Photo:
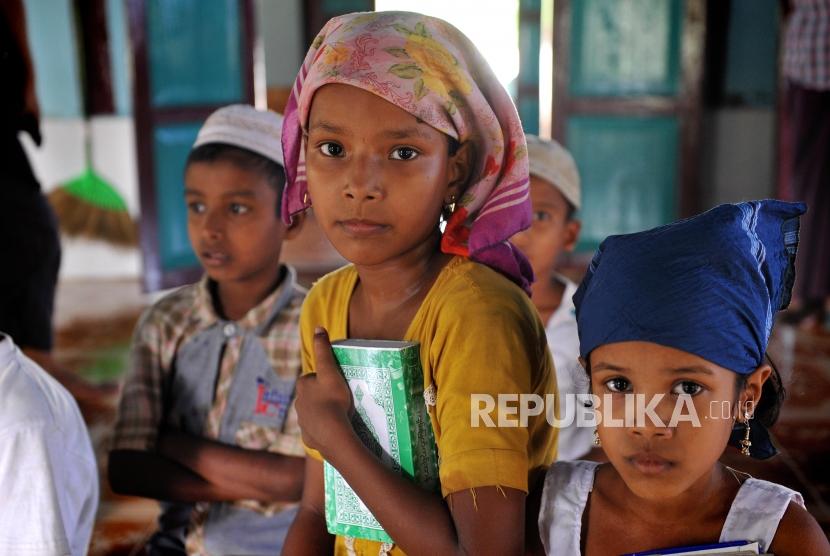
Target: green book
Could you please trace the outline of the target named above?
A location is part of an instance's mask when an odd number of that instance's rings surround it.
[[[440,488],[438,472],[436,443],[424,399],[424,384],[417,342],[370,340],[345,340],[332,343],[334,354],[352,391],[355,409],[353,425],[362,442],[373,451],[384,464],[410,479],[423,488],[437,492]],[[393,541],[337,470],[326,462],[324,466],[326,523],[329,533],[382,542]]]

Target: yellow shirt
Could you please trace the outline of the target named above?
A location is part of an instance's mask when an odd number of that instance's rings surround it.
[[[546,422],[545,413],[529,417],[527,426],[503,427],[471,426],[471,394],[490,394],[496,401],[499,394],[535,393],[543,397],[556,391],[555,372],[547,344],[544,327],[528,297],[519,287],[488,267],[461,257],[454,257],[440,273],[412,321],[403,340],[419,342],[425,390],[434,387],[436,405],[428,407],[439,454],[439,475],[444,498],[452,492],[486,486],[508,487],[528,492],[528,475],[535,469],[549,466],[556,456],[557,431]],[[315,326],[325,326],[332,340],[347,339],[349,302],[358,280],[357,270],[351,264],[322,278],[310,291],[303,306],[300,319],[303,373],[314,370],[312,339]],[[377,556],[380,543],[358,540],[354,544],[354,553]],[[338,538],[335,554],[347,554],[343,540]],[[310,451],[311,455],[320,459],[319,453]],[[514,413],[508,420],[517,422]],[[392,554],[403,554],[396,549]]]

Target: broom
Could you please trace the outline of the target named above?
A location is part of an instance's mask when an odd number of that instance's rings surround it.
[[[87,169],[79,176],[52,190],[48,195],[49,200],[58,217],[60,228],[68,236],[102,240],[121,247],[132,247],[137,245],[138,241],[137,225],[128,212],[126,204],[117,190],[94,171],[91,164],[89,123],[86,122],[84,134]]]

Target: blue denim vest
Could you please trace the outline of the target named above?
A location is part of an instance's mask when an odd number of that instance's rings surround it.
[[[272,368],[261,337],[265,334],[276,316],[296,294],[294,286],[296,280],[294,270],[289,267],[281,294],[275,301],[267,318],[255,328],[245,329],[235,322],[220,319],[188,340],[177,352],[171,379],[166,390],[170,398],[165,400],[168,425],[194,435],[202,436],[207,417],[213,405],[221,358],[227,341],[236,336],[242,336],[240,356],[234,371],[226,408],[222,417],[218,441],[236,446],[236,435],[242,428],[265,427],[282,431],[288,409],[293,399],[296,377],[289,379],[278,376]],[[279,554],[286,534],[296,512],[296,506],[292,506],[274,515],[269,516],[228,503],[212,503],[204,526],[205,546],[211,555],[241,554],[250,555]],[[159,523],[160,531],[151,542],[151,553],[167,554],[167,550],[182,551],[194,504],[163,503]]]

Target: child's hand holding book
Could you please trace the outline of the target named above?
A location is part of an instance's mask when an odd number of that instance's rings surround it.
[[[298,379],[296,389],[296,408],[304,442],[307,447],[318,450],[325,459],[329,459],[328,452],[335,452],[338,441],[354,433],[351,421],[351,416],[354,410],[351,390],[340,372],[340,368],[332,352],[331,344],[326,330],[318,327],[313,338],[315,369],[316,372],[305,375]]]

